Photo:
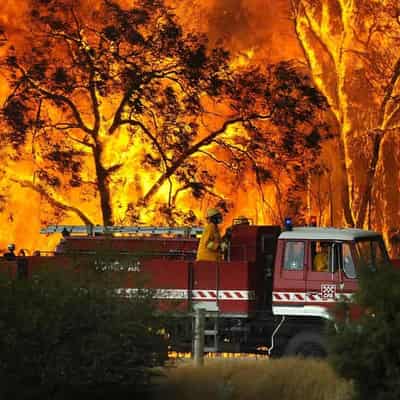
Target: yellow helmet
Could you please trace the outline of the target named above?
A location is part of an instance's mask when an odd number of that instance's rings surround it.
[[[217,209],[213,208],[209,208],[211,209],[208,209],[206,214],[207,218],[210,218],[216,215],[221,214],[221,212]]]

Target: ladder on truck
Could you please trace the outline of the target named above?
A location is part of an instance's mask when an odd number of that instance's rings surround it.
[[[51,225],[40,230],[40,234],[48,234],[59,233],[68,235],[73,234],[86,234],[90,236],[93,236],[97,234],[112,234],[141,235],[170,235],[190,237],[201,235],[203,231],[203,227],[168,227],[146,226],[112,226],[90,225]]]
[[[217,353],[219,350],[219,337],[218,333],[219,323],[219,316],[218,312],[207,312],[205,316],[205,326],[204,335],[205,341],[204,352]]]
[[[219,351],[219,334],[218,330],[219,326],[219,311],[210,311],[200,307],[196,308],[194,311],[192,321],[192,346],[194,354],[199,353],[215,353]]]

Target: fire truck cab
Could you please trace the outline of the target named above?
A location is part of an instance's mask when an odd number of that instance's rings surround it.
[[[276,346],[276,352],[290,355],[299,353],[304,354],[323,354],[325,350],[323,330],[325,321],[331,318],[331,312],[338,301],[350,299],[357,289],[357,277],[359,269],[367,267],[372,269],[381,267],[390,261],[381,235],[376,232],[357,229],[320,228],[310,227],[298,227],[283,232],[279,235],[274,271],[274,276],[272,296],[272,312],[275,317],[281,316],[279,327],[275,333],[277,341]]]

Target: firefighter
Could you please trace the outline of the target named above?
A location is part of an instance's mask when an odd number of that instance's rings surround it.
[[[16,256],[14,252],[15,248],[15,245],[13,244],[9,244],[8,247],[8,252],[4,253],[4,255],[3,255],[6,260],[15,260],[16,258]]]
[[[222,216],[221,212],[217,209],[212,208],[207,210],[206,218],[208,223],[201,237],[197,253],[196,261],[217,261],[221,260],[221,252],[220,254],[221,246],[221,237],[218,226],[222,221]]]
[[[329,243],[320,243],[321,249],[322,250],[315,255],[313,263],[313,267],[314,271],[319,272],[328,272],[329,247]]]

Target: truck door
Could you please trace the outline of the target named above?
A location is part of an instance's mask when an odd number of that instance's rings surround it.
[[[320,303],[334,303],[338,292],[340,291],[339,282],[339,254],[340,244],[333,241],[325,240],[309,240],[309,258],[310,262],[307,266],[306,287],[306,291],[307,303],[311,304]]]
[[[260,235],[260,241],[257,262],[260,267],[256,269],[262,273],[262,277],[255,277],[259,280],[253,284],[258,289],[257,291],[260,295],[259,304],[258,304],[261,309],[271,309],[272,301],[271,295],[273,287],[273,270],[276,251],[277,233],[276,235],[269,233]]]
[[[340,293],[346,297],[350,297],[352,293],[356,292],[358,285],[357,278],[357,274],[355,266],[354,242],[344,242],[341,244],[340,255],[340,263],[341,267],[340,276]]]
[[[283,306],[292,305],[292,303],[299,306],[304,303],[305,283],[305,268],[307,255],[306,250],[306,241],[302,240],[280,240],[278,247],[275,265],[273,292],[273,299],[274,305]]]

